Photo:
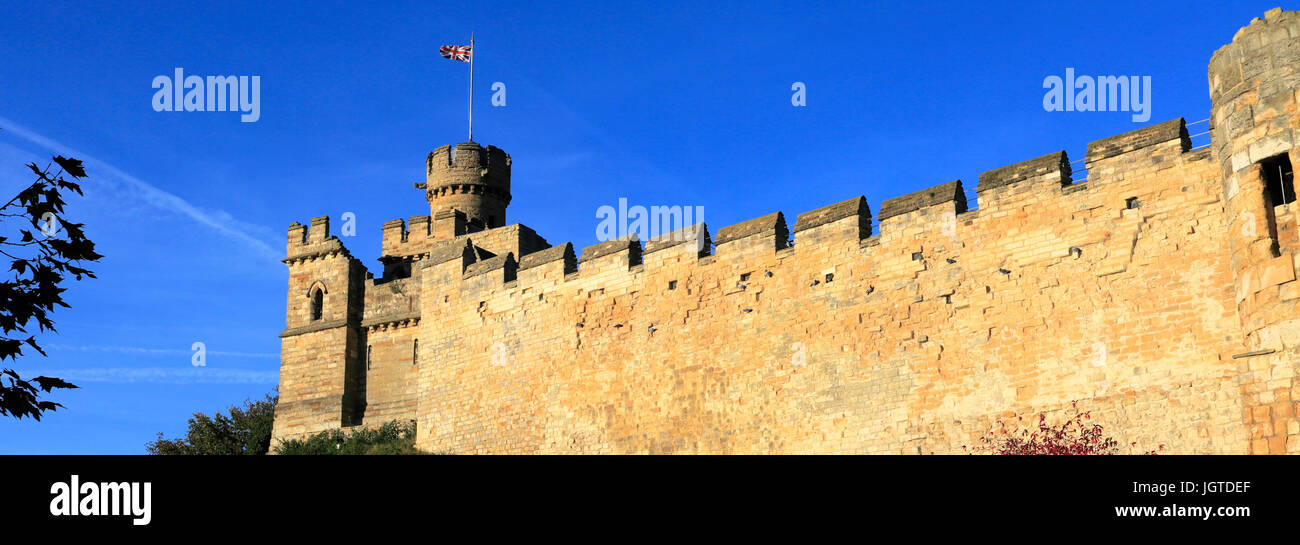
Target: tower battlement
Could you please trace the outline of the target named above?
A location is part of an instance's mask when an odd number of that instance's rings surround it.
[[[470,230],[499,227],[505,224],[505,211],[511,200],[510,186],[511,168],[511,157],[500,149],[490,145],[485,148],[474,142],[439,147],[428,155],[426,180],[424,187],[430,206],[430,215],[436,217],[438,213],[453,209],[465,213]]]
[[[711,231],[704,223],[642,242],[633,237],[601,242],[576,251],[573,243],[550,244],[524,225],[505,225],[512,158],[499,148],[469,143],[440,147],[428,156],[426,190],[431,214],[383,224],[382,278],[372,278],[328,231],[328,217],[289,227],[290,289],[276,437],[395,419],[416,420],[420,448],[452,452],[848,452],[881,453],[957,452],[1005,414],[1059,411],[1077,400],[1124,443],[1156,444],[1179,453],[1300,452],[1300,309],[1295,256],[1300,250],[1295,203],[1278,200],[1269,187],[1290,181],[1269,171],[1295,160],[1300,14],[1273,10],[1244,29],[1210,61],[1212,145],[1193,149],[1184,118],[1178,118],[1091,142],[1078,173],[1064,150],[980,173],[972,203],[958,179],[878,202],[875,232],[869,196],[858,196],[789,217],[781,210]]]

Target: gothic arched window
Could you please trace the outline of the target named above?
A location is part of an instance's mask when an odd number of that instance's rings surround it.
[[[323,290],[318,287],[312,290],[310,298],[310,319],[314,321],[322,319],[323,311]]]

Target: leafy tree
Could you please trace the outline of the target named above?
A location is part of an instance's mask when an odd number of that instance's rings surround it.
[[[145,444],[149,454],[160,455],[258,455],[267,454],[270,448],[275,406],[279,396],[268,394],[264,399],[255,401],[246,399],[242,407],[230,407],[228,416],[219,412],[211,416],[195,412],[189,422],[186,437],[169,440],[159,433],[156,440]]]
[[[1091,421],[1091,411],[1080,412],[1075,401],[1070,404],[1073,411],[1064,422],[1057,425],[1049,425],[1045,414],[1039,413],[1036,426],[1023,427],[1017,431],[1009,430],[1004,420],[998,420],[999,429],[985,434],[979,438],[979,444],[972,448],[963,447],[967,452],[974,453],[1004,455],[1111,455],[1120,453],[1118,441],[1106,435],[1102,425]],[[1153,455],[1158,451],[1152,450],[1143,453]],[[1135,442],[1130,444],[1130,448],[1136,448]],[[1164,446],[1160,445],[1157,450],[1163,450]]]
[[[23,339],[34,320],[41,332],[55,330],[51,315],[56,306],[68,307],[61,296],[65,289],[59,285],[68,274],[79,280],[96,276],[80,265],[99,260],[102,256],[94,251],[94,243],[85,236],[82,224],[66,221],[62,216],[64,205],[61,190],[83,194],[79,184],[65,179],[64,174],[79,179],[87,177],[82,162],[76,159],[54,156],[55,171],[50,164],[43,169],[32,163],[27,165],[38,178],[0,208],[0,220],[14,220],[29,224],[32,229],[16,228],[21,238],[12,240],[13,232],[0,233],[0,241],[0,254],[11,260],[12,279],[0,282],[0,361],[7,359],[16,360],[26,345],[46,356],[32,335]],[[27,417],[39,420],[43,413],[63,406],[58,403],[39,399],[40,393],[48,393],[55,389],[69,389],[78,387],[59,378],[39,376],[26,381],[13,369],[3,368],[0,372],[0,416]]]
[[[321,432],[306,438],[283,441],[276,447],[276,454],[299,455],[392,455],[425,454],[414,447],[415,427],[413,422],[390,421],[377,428],[363,428],[348,432],[337,429]]]

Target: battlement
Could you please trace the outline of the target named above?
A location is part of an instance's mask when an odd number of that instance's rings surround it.
[[[510,173],[511,161],[510,156],[499,148],[489,145],[485,148],[479,144],[472,142],[467,142],[454,145],[445,145],[435,149],[427,156],[427,172],[433,172],[442,170],[457,169],[477,170],[488,169],[493,170],[494,175],[504,175],[507,181]]]
[[[644,254],[650,254],[683,246],[686,251],[693,249],[697,258],[709,255],[712,244],[706,225],[702,222],[654,237],[647,241],[644,247]]]
[[[463,241],[454,241],[438,245],[434,248],[420,265],[426,268],[460,260],[462,271],[477,260],[477,253],[469,240]]]
[[[458,210],[444,210],[431,219],[427,216],[417,216],[410,218],[411,230],[405,229],[406,222],[400,219],[385,222],[382,238],[382,251],[379,260],[385,265],[386,277],[388,272],[400,269],[404,270],[409,264],[424,259],[433,248],[455,240],[470,240],[475,248],[492,256],[513,253],[520,256],[549,247],[549,243],[529,227],[518,224],[471,232],[464,229],[466,216]]]
[[[506,281],[513,280],[514,274],[517,269],[517,264],[512,253],[506,254],[493,257],[478,261],[465,268],[464,277],[469,278],[497,271],[502,271]]]
[[[871,235],[870,219],[871,213],[864,195],[797,215],[794,231],[796,234],[849,217],[855,217],[860,219],[858,237],[863,238]]]
[[[402,219],[388,220],[383,226],[381,241],[381,261],[396,259],[410,259],[417,260],[427,253],[434,243],[444,239],[433,236],[431,216],[422,215],[409,218],[410,230],[407,229],[407,222]],[[456,211],[449,211],[452,215],[456,215]]]
[[[932,236],[950,241],[941,247],[950,252],[959,247],[974,247],[981,233],[1002,222],[995,211],[1007,206],[1024,207],[1029,203],[1045,213],[1095,207],[1087,192],[1073,191],[1072,172],[1067,152],[1059,151],[981,173],[977,190],[984,212],[965,217],[959,225],[952,222],[968,213],[968,205],[961,180],[955,180],[882,201],[880,209],[880,233],[872,232],[872,214],[867,198],[860,196],[798,214],[793,230],[788,228],[782,211],[722,227],[713,238],[705,224],[694,225],[641,242],[634,235],[587,246],[575,258],[571,242],[540,250],[539,245],[494,245],[488,256],[466,267],[465,279],[500,270],[513,282],[517,272],[562,261],[561,283],[622,272],[631,278],[680,263],[676,256],[689,256],[700,266],[775,258],[796,259],[806,248],[821,255],[819,248],[839,247],[873,260],[915,255],[916,241]],[[1184,189],[1174,195],[1132,183],[1149,173],[1178,168],[1200,172],[1207,155],[1190,154],[1185,119],[1177,118],[1089,143],[1086,161],[1092,173],[1086,185],[1122,184],[1110,189],[1142,202],[1148,210],[1180,205],[1188,198]],[[385,223],[385,255],[410,255],[417,242],[422,253],[439,244],[403,232],[401,219]],[[1083,240],[1054,246],[1049,253],[1058,257],[1068,257],[1070,248],[1092,243]],[[465,237],[476,250],[484,248],[486,234],[507,233],[499,229]],[[518,286],[527,287],[531,279],[522,274]],[[877,235],[891,235],[892,242],[882,243]],[[1115,206],[1125,205],[1125,199],[1117,198]],[[1205,200],[1204,191],[1193,194]]]
[[[729,251],[745,249],[762,249],[772,252],[786,248],[790,245],[790,237],[783,213],[778,211],[774,213],[721,228],[714,240],[718,253]]]
[[[1072,171],[1067,153],[1060,151],[981,173],[977,186],[977,197],[980,208],[990,210],[1018,208],[1038,196],[1050,191],[1057,191],[1072,184]]]
[[[924,189],[901,196],[885,200],[881,206],[881,211],[879,219],[882,223],[882,230],[885,220],[935,206],[953,204],[945,206],[945,210],[950,209],[955,215],[967,211],[967,203],[960,179],[955,181]]]
[[[802,254],[825,256],[822,249],[852,253],[868,259],[889,261],[900,256],[931,256],[917,241],[933,236],[947,241],[935,247],[944,253],[975,245],[971,235],[999,222],[996,211],[1007,206],[1022,207],[1030,202],[1041,211],[1077,209],[1089,200],[1077,191],[1061,191],[1072,187],[1070,160],[1063,150],[981,173],[977,190],[983,213],[966,216],[959,225],[952,223],[969,208],[960,179],[884,200],[880,208],[880,233],[872,232],[872,209],[863,195],[798,214],[793,229],[787,227],[784,213],[780,211],[720,228],[714,238],[702,223],[657,236],[642,244],[635,236],[593,244],[576,255],[571,242],[552,247],[528,227],[519,225],[469,232],[466,213],[456,209],[384,222],[380,261],[386,265],[383,280],[372,280],[366,291],[386,282],[418,274],[417,267],[437,265],[461,257],[460,278],[466,282],[487,275],[523,288],[543,276],[556,285],[621,273],[633,278],[689,260],[702,268],[725,262],[730,267],[762,259],[797,259]],[[1188,168],[1188,162],[1202,162],[1205,154],[1188,154],[1189,138],[1183,117],[1091,142],[1085,159],[1092,174],[1087,185],[1110,184],[1171,167]],[[337,254],[352,257],[339,240],[329,234],[329,217],[312,219],[310,227],[295,223],[290,226],[287,262]],[[510,161],[508,156],[475,145],[456,148],[445,146],[430,156],[443,163],[473,166]],[[1132,195],[1150,209],[1169,194],[1149,192],[1149,188],[1131,187]],[[1086,242],[1052,248],[1051,254],[1060,256]],[[544,275],[517,274],[532,269],[555,270]],[[478,282],[477,292],[489,285]]]
[[[512,198],[510,191],[511,157],[503,151],[490,145],[486,149],[476,143],[468,142],[439,147],[427,156],[426,183],[416,186],[424,189],[430,208],[430,214],[439,224],[434,235],[441,240],[461,234],[465,231],[471,232],[500,227],[506,224],[506,210]],[[464,213],[463,226],[457,224],[455,218],[444,214],[453,210]]]
[[[577,262],[572,244],[568,242],[522,256],[518,264],[518,270],[521,271],[556,263],[560,264],[563,274],[569,274],[577,272]]]
[[[1060,151],[981,173],[977,186],[977,194],[992,190],[1026,182],[1053,182],[1060,186],[1069,185],[1071,173],[1070,163],[1066,152]]]
[[[311,218],[309,227],[295,221],[289,224],[286,249],[286,258],[281,261],[291,265],[296,262],[340,255],[351,259],[351,254],[338,238],[330,234],[330,221],[328,216]]]
[[[511,157],[502,150],[493,146],[483,147],[476,143],[470,142],[454,145],[446,145],[433,150],[427,157],[426,189],[436,196],[444,196],[458,192],[464,193],[491,194],[508,202],[511,198],[509,193],[511,169]]]
[[[1091,165],[1100,161],[1159,144],[1177,140],[1180,153],[1191,149],[1191,143],[1186,126],[1185,118],[1178,118],[1089,143],[1085,159],[1086,164]],[[1069,161],[1061,151],[1062,161]]]
[[[587,273],[592,274],[612,270],[626,271],[635,266],[642,264],[642,245],[634,234],[633,236],[598,243],[584,248],[578,261],[580,274]]]

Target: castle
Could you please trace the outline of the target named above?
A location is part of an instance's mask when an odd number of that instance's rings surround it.
[[[326,216],[288,228],[289,284],[274,437],[282,439],[343,427],[415,420],[419,449],[457,453],[957,453],[1009,415],[1059,414],[1076,401],[1121,444],[1181,453],[1300,453],[1300,282],[1296,282],[1297,212],[1291,167],[1300,157],[1300,13],[1273,9],[1244,28],[1209,61],[1211,145],[1194,148],[1181,117],[1091,143],[1085,155],[1086,179],[1078,179],[1064,150],[983,173],[976,186],[978,209],[969,207],[959,180],[881,202],[874,233],[871,208],[862,196],[796,215],[792,226],[780,211],[712,231],[704,226],[649,240],[616,239],[575,251],[571,243],[551,244],[526,226],[506,222],[511,196],[511,156],[472,142],[438,148],[428,155],[425,191],[431,213],[383,224],[381,276],[376,278],[331,234]]]

